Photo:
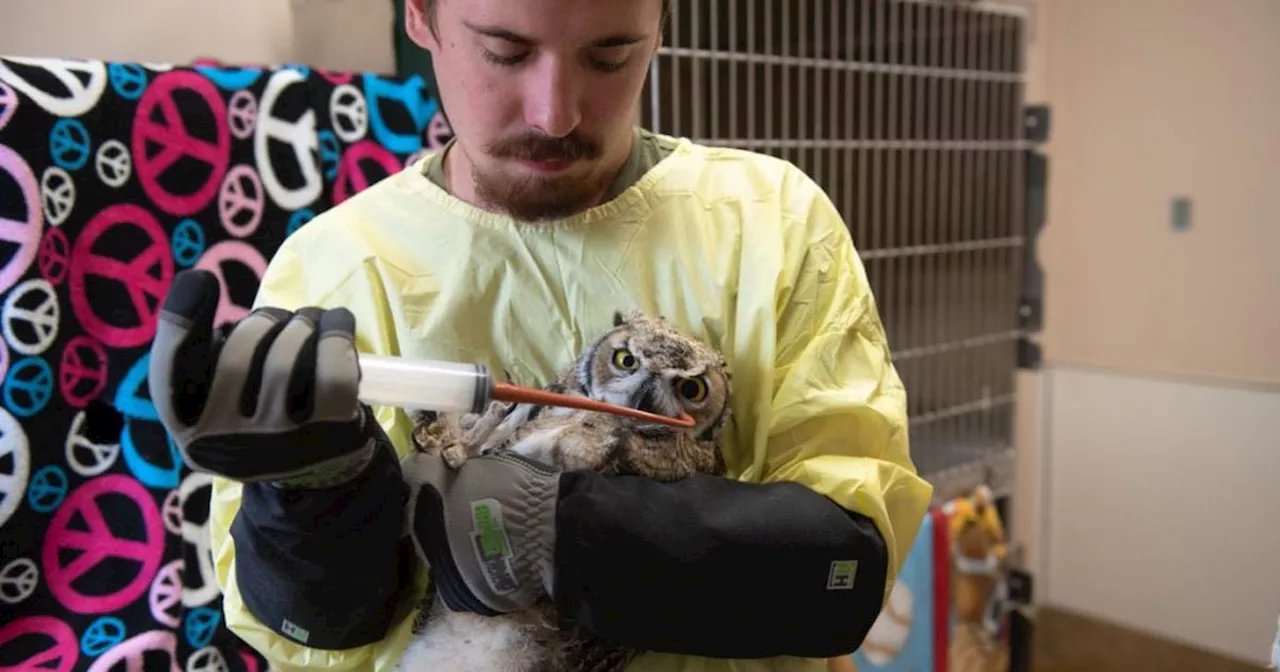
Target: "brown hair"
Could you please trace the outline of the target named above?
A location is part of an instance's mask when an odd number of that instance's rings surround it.
[[[423,0],[425,13],[427,17],[429,29],[438,37],[436,33],[436,7],[438,0]],[[665,26],[670,15],[670,10],[671,0],[663,0],[663,10],[660,25]]]

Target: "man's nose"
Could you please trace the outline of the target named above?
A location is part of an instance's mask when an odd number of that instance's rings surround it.
[[[530,77],[526,84],[524,113],[527,124],[552,137],[564,137],[573,131],[581,121],[578,80],[570,65],[556,58],[547,58],[535,69],[529,73]]]

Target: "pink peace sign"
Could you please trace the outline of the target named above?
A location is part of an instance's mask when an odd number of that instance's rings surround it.
[[[73,338],[67,343],[61,357],[58,378],[60,392],[69,405],[76,408],[83,408],[101,393],[107,382],[107,373],[108,359],[105,350],[101,344],[89,337],[81,335]]]
[[[157,314],[174,275],[174,263],[166,233],[151,213],[134,204],[119,204],[105,209],[88,222],[74,243],[69,281],[71,305],[85,332],[111,348],[130,348],[146,344],[154,335]],[[123,326],[109,322],[100,314],[88,295],[88,281],[90,277],[112,280],[123,286],[129,297],[136,319],[134,324]],[[126,230],[131,227],[139,229],[149,241],[149,246],[128,261],[105,256],[104,251],[121,248],[120,239],[128,240]],[[98,245],[108,233],[121,236],[114,245],[109,242]],[[118,307],[109,313],[114,317],[128,311]]]
[[[0,82],[0,131],[6,126],[15,114],[18,103],[18,99],[16,94],[13,89],[3,82]]]
[[[69,496],[59,508],[49,523],[42,550],[42,563],[45,568],[47,587],[63,607],[80,614],[106,613],[125,608],[145,592],[159,568],[164,550],[165,534],[159,510],[147,488],[131,476],[120,474],[109,474],[87,481]],[[118,537],[109,524],[98,500],[105,495],[115,495],[109,501],[119,502],[119,496],[131,500],[143,525],[144,540],[137,540]],[[124,586],[114,592],[103,595],[84,593],[75,587],[74,583],[109,559],[120,559],[126,563],[112,563],[129,569],[112,571],[111,576],[119,581],[131,570],[135,573]],[[110,516],[119,523],[120,516],[129,514],[115,508]],[[85,529],[72,529],[69,524],[78,517]],[[71,559],[64,564],[64,551],[72,551]]]
[[[401,169],[401,165],[393,153],[373,140],[364,140],[351,145],[340,160],[334,188],[334,201],[335,205]],[[381,169],[381,174],[365,172],[365,166],[371,162]]]
[[[228,122],[231,134],[236,138],[241,140],[248,139],[252,134],[256,125],[257,109],[257,103],[252,92],[248,90],[235,91],[228,103]]]
[[[222,186],[218,202],[219,215],[225,229],[234,237],[244,237],[250,235],[260,224],[265,207],[265,194],[259,174],[251,166],[241,164],[234,167],[228,172]]]
[[[226,279],[224,264],[231,262],[242,264],[251,270],[258,281],[266,272],[267,262],[261,252],[249,243],[238,240],[225,240],[209,248],[195,265],[195,268],[209,271],[215,275],[221,288],[220,301],[215,317],[215,328],[231,322],[239,321],[248,315],[249,307],[235,304],[232,299],[230,289]]]
[[[29,643],[6,655],[6,646],[17,640],[30,636],[43,636],[52,640],[52,646],[32,654],[12,667],[0,668],[3,672],[37,670],[44,672],[68,672],[74,668],[79,656],[79,647],[76,633],[66,622],[50,616],[34,615],[12,621],[0,628],[0,660],[12,661],[14,653],[20,654],[29,651],[31,647]],[[46,667],[52,663],[57,667]]]
[[[158,76],[146,89],[138,105],[133,127],[132,146],[137,175],[148,197],[166,213],[177,216],[191,215],[206,207],[216,193],[229,164],[231,143],[226,109],[214,84],[193,71],[175,70]],[[191,130],[206,126],[193,121],[204,116],[199,114],[191,115],[193,102],[181,113],[174,98],[179,91],[202,100],[207,112],[212,117],[212,138],[201,138],[191,134]],[[192,168],[192,161],[203,165],[207,173],[202,184],[190,193],[169,192],[163,181],[171,168],[185,175],[199,175],[200,171]],[[155,145],[161,149],[153,154],[147,151]],[[153,120],[158,113],[161,121]]]
[[[452,130],[442,112],[437,111],[428,124],[425,136],[425,148],[429,150],[436,150],[442,148],[452,134]]]
[[[353,74],[349,72],[339,72],[317,68],[312,68],[312,72],[318,74],[331,83],[338,85],[345,84],[351,82],[353,78]]]
[[[258,659],[249,651],[241,648],[239,655],[248,672],[259,672],[259,666]]]
[[[180,623],[180,607],[182,603],[182,593],[183,589],[182,572],[185,560],[178,558],[165,565],[160,569],[152,583],[148,597],[148,603],[152,617],[160,624],[170,628],[177,628]]]
[[[10,199],[0,200],[0,241],[17,245],[11,257],[0,266],[0,292],[7,290],[24,274],[36,256],[43,228],[42,203],[37,179],[23,157],[8,147],[0,144],[0,172],[7,173],[17,185],[21,194],[20,202],[16,204]]]
[[[183,672],[178,664],[176,651],[177,637],[174,632],[162,630],[154,630],[141,633],[116,645],[99,656],[89,668],[87,672],[108,672],[116,669],[121,662],[125,663],[125,672],[148,672],[165,669],[155,665],[155,659],[147,660],[147,653],[165,653],[169,660],[169,672]]]
[[[70,244],[66,234],[61,228],[50,228],[45,234],[38,250],[37,263],[41,276],[53,286],[57,287],[65,280],[69,269]]]

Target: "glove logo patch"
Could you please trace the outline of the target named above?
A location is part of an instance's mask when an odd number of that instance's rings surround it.
[[[503,519],[502,508],[496,499],[484,499],[471,502],[473,528],[472,539],[480,567],[491,589],[496,593],[504,595],[515,592],[519,587],[511,564],[512,554],[511,547]]]
[[[848,590],[853,588],[858,562],[856,561],[834,561],[831,563],[827,585],[827,590]]]
[[[281,631],[286,635],[304,644],[309,640],[310,635],[309,631],[286,619],[283,619],[281,627]]]

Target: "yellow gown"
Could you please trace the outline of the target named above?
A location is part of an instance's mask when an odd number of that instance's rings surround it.
[[[663,315],[676,326],[722,350],[734,379],[733,421],[721,444],[731,478],[757,482],[796,481],[873,520],[889,549],[887,596],[930,504],[932,487],[918,475],[909,454],[905,391],[891,361],[880,317],[865,273],[840,214],[815,182],[792,164],[759,154],[662,137],[672,150],[608,202],[569,218],[537,224],[523,223],[461,202],[424,176],[424,159],[323,213],[286,240],[269,264],[256,303],[294,309],[307,305],[348,307],[356,316],[358,348],[373,353],[484,364],[520,384],[538,385],[572,361],[586,342],[609,326],[615,311],[636,308]],[[283,670],[391,670],[411,635],[411,618],[397,625],[378,643],[341,651],[312,649],[274,633],[247,611],[234,578],[235,548],[228,529],[239,507],[240,485],[217,479],[211,509],[212,548],[228,627]],[[826,661],[800,658],[735,661],[646,653],[630,669],[675,672],[825,671]],[[410,419],[400,409],[378,408],[378,418],[402,456],[410,450]]]

